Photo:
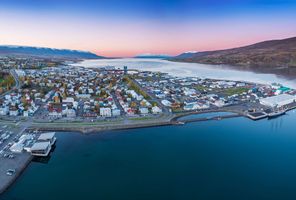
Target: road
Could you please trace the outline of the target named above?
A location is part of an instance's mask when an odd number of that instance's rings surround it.
[[[167,107],[162,104],[160,99],[156,98],[155,95],[150,93],[150,91],[149,91],[145,88],[140,85],[142,84],[140,84],[135,80],[132,78],[130,78],[137,86],[138,87],[142,89],[145,93],[149,95],[151,99],[149,100],[152,101],[157,102],[158,105],[161,109],[162,107],[163,113],[164,113],[170,116],[171,116],[171,113]]]
[[[10,73],[13,77],[15,81],[15,85],[11,90],[7,91],[0,95],[0,98],[2,98],[6,95],[10,93],[14,90],[16,89],[20,89],[21,85],[20,81],[19,80],[18,76],[14,69],[12,69],[11,68]]]

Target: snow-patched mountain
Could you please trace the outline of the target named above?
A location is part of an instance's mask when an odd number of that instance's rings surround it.
[[[240,66],[267,69],[278,69],[285,68],[289,67],[294,69],[296,66],[296,36],[291,38],[265,41],[246,46],[229,49],[212,51],[208,51],[193,53],[185,53],[170,59],[170,60],[174,61],[185,62],[191,62],[207,64],[222,64],[234,66]],[[286,73],[292,73],[291,70]]]
[[[190,58],[199,52],[196,51],[189,51],[185,52],[173,58],[179,59],[183,59]]]
[[[0,47],[0,55],[12,55],[27,56],[48,57],[64,58],[79,59],[93,59],[104,58],[104,57],[96,55],[96,54],[86,51],[73,50],[65,49],[57,49],[53,48],[37,47],[25,46],[7,45],[3,45],[1,46]]]
[[[172,56],[165,54],[156,54],[147,53],[143,54],[140,54],[134,57],[137,58],[168,58],[172,57]]]

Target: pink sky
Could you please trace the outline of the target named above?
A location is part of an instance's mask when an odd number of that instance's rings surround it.
[[[0,44],[36,46],[85,50],[94,52],[99,55],[115,57],[130,57],[139,54],[148,53],[177,55],[186,51],[201,51],[212,50],[236,47],[270,39],[278,39],[296,36],[296,28],[294,20],[287,17],[283,20],[279,15],[278,19],[270,21],[268,15],[257,19],[247,16],[243,16],[238,19],[234,18],[230,19],[198,20],[187,20],[180,23],[168,23],[164,24],[154,20],[150,20],[115,19],[104,18],[95,20],[89,20],[88,16],[81,18],[69,16],[42,15],[23,13],[16,14],[9,12],[0,12]]]

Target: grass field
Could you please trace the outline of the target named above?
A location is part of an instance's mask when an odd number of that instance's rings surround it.
[[[236,94],[239,94],[237,95],[244,93],[245,92],[249,92],[247,91],[250,89],[246,88],[241,87],[243,88],[230,88],[223,91],[223,93],[224,93],[229,96]]]
[[[196,85],[195,88],[196,89],[199,91],[202,91],[208,89],[207,87],[200,85]]]

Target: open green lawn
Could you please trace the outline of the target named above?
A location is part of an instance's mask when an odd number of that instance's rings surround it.
[[[240,88],[229,88],[224,90],[223,93],[224,93],[229,96],[236,94],[239,94],[237,95],[244,93],[244,92],[248,92],[249,89],[247,88],[242,87]]]
[[[202,91],[208,89],[207,87],[200,85],[196,85],[195,88],[196,89],[199,91]]]
[[[139,117],[135,118],[130,118],[130,120],[140,121],[141,120],[149,120],[154,118],[151,117]]]

